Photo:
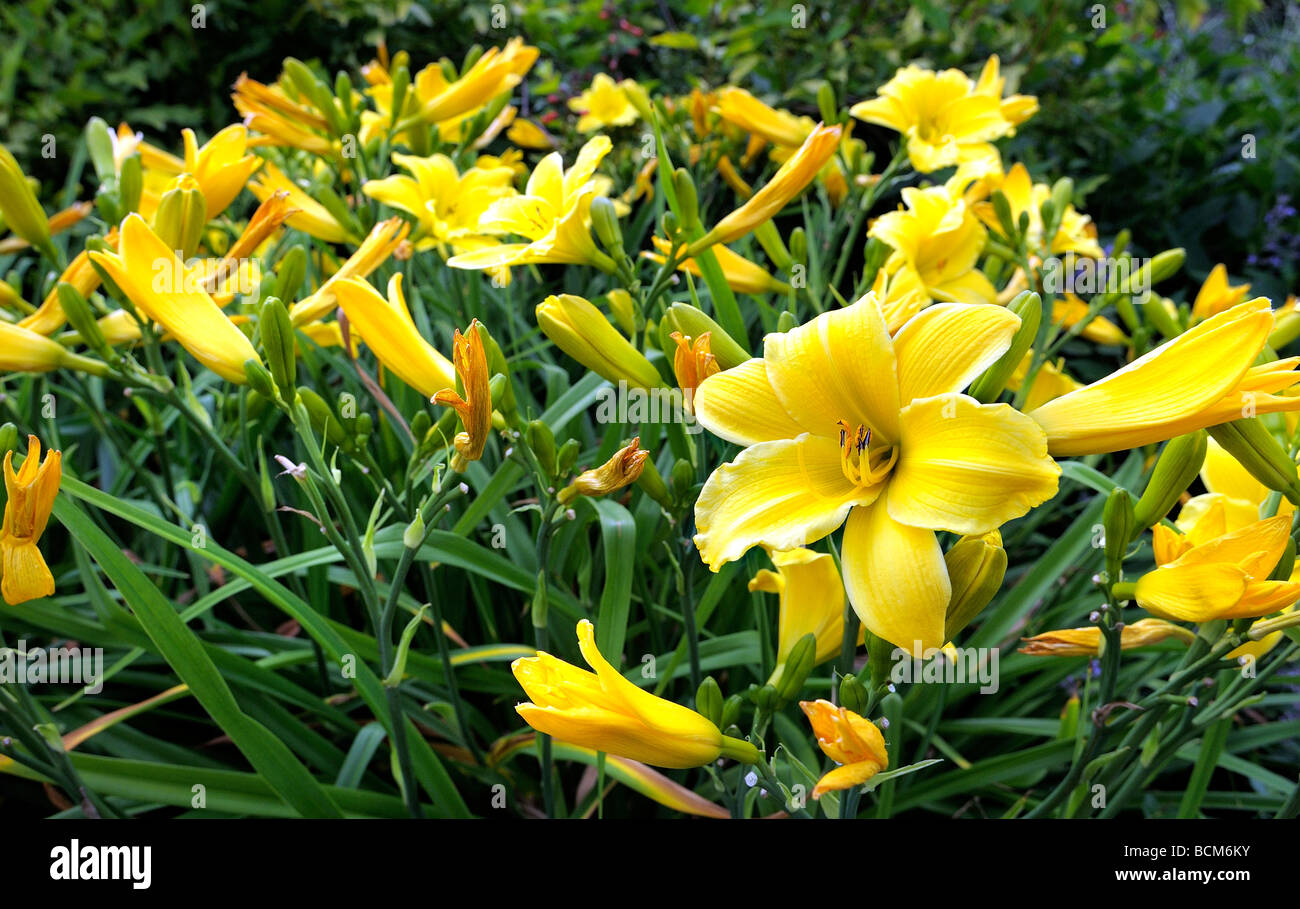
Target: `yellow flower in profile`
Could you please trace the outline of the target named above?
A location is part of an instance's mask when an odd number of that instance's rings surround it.
[[[750,764],[760,759],[757,750],[749,743],[723,735],[713,723],[699,713],[641,690],[611,666],[594,644],[594,626],[584,618],[576,627],[581,653],[594,672],[581,669],[544,652],[513,662],[512,672],[532,702],[518,705],[515,709],[531,728],[562,741],[665,768],[682,769],[706,765],[725,755]]]
[[[247,130],[243,125],[235,124],[222,129],[200,148],[192,129],[182,130],[185,152],[184,164],[185,172],[191,175],[198,184],[207,205],[207,218],[210,220],[220,216],[245,186],[253,173],[263,162],[257,155],[245,154],[248,143]]]
[[[185,265],[137,214],[132,214],[122,223],[119,253],[90,252],[91,259],[103,268],[143,316],[159,324],[202,364],[228,381],[240,384],[246,383],[244,365],[248,360],[261,361],[248,339],[229,319],[209,294],[195,286]]]
[[[625,87],[628,80],[616,82],[606,73],[598,73],[588,88],[576,97],[569,99],[568,106],[570,110],[581,115],[576,128],[581,133],[589,133],[603,128],[629,126],[639,118],[639,114],[629,99]]]
[[[812,794],[814,799],[818,799],[826,792],[850,789],[866,782],[889,765],[889,759],[883,735],[875,724],[855,713],[825,700],[820,699],[815,701],[801,701],[800,706],[809,720],[820,749],[840,766],[824,775],[817,783]]]
[[[1231,308],[1245,299],[1250,291],[1250,283],[1236,286],[1229,285],[1226,267],[1222,264],[1216,264],[1198,291],[1192,306],[1192,317],[1194,321],[1201,321]]]
[[[905,137],[909,159],[916,170],[925,173],[968,162],[995,158],[999,155],[990,141],[1009,134],[1014,126],[1003,116],[1001,99],[979,89],[965,74],[953,68],[937,73],[913,64],[899,70],[878,92],[877,98],[857,103],[850,108],[851,115],[858,119],[895,130]]]
[[[1128,338],[1115,323],[1104,317],[1095,315],[1081,331],[1081,336],[1096,343],[1104,345],[1123,346],[1128,343]],[[1062,325],[1068,329],[1083,320],[1089,312],[1089,305],[1073,293],[1068,292],[1062,297],[1057,297],[1053,303],[1053,321]],[[1016,274],[1023,276],[1022,272]]]
[[[330,138],[322,134],[328,127],[327,120],[313,109],[290,99],[280,86],[263,84],[242,73],[234,83],[234,93],[230,96],[248,128],[262,134],[254,143],[260,145],[271,145],[298,148],[318,156],[330,156],[334,150],[334,144]]]
[[[1295,368],[1300,359],[1291,358],[1253,366],[1275,323],[1268,299],[1258,297],[1208,319],[1102,379],[1027,412],[1046,431],[1051,452],[1057,457],[1133,449],[1243,417],[1247,405],[1257,415],[1300,410],[1300,398],[1277,395],[1300,380]]]
[[[479,218],[479,230],[493,234],[512,234],[527,238],[529,243],[504,243],[457,255],[447,261],[451,267],[467,269],[490,269],[535,263],[588,264],[610,273],[616,270],[614,260],[598,249],[591,235],[590,204],[600,190],[594,171],[613,146],[607,137],[599,135],[589,140],[580,151],[574,165],[566,171],[560,154],[556,151],[542,159],[532,171],[523,194],[504,197],[492,203]]]
[[[410,314],[402,288],[402,274],[397,272],[389,281],[387,301],[370,284],[358,277],[350,277],[335,283],[334,292],[354,335],[358,334],[384,367],[427,398],[431,398],[439,392],[457,387],[454,365],[421,336]]]
[[[785,111],[772,108],[745,90],[734,86],[728,86],[718,90],[716,97],[716,110],[723,119],[774,145],[795,148],[801,146],[816,125],[812,118],[798,117]]]
[[[1047,184],[1034,183],[1023,163],[1016,163],[999,182],[986,178],[978,182],[980,193],[987,195],[999,189],[1008,202],[1012,217],[1012,222],[1018,224],[1022,213],[1028,216],[1027,240],[1031,251],[1041,248],[1044,242],[1041,206],[1051,197],[1052,189]],[[1046,251],[1055,255],[1071,253],[1092,258],[1100,258],[1105,255],[1096,238],[1096,229],[1088,216],[1080,213],[1070,203],[1061,215],[1058,229]],[[999,231],[1001,227],[991,201],[976,201],[971,205],[972,211],[989,227]]]
[[[1103,649],[1103,639],[1100,627],[1095,626],[1055,630],[1022,639],[1024,646],[1020,647],[1018,652],[1034,656],[1099,656]],[[1158,619],[1148,618],[1124,625],[1120,631],[1121,650],[1126,650],[1156,644],[1171,638],[1176,638],[1187,644],[1195,639],[1194,632],[1175,624]]]
[[[778,594],[779,598],[778,640],[776,658],[778,668],[768,683],[776,684],[785,661],[796,644],[807,634],[814,634],[816,643],[815,663],[820,664],[840,654],[844,627],[844,587],[838,570],[831,555],[803,548],[785,551],[775,551],[769,554],[777,571],[760,569],[749,582],[748,590]]]
[[[664,383],[658,371],[606,318],[598,308],[583,298],[570,294],[550,295],[536,307],[536,316],[542,332],[566,354],[612,383],[625,382],[634,387],[649,389],[662,387]]]
[[[52,286],[40,307],[33,313],[19,321],[18,325],[31,331],[47,336],[51,335],[65,324],[66,318],[58,298],[58,283],[69,283],[84,297],[89,296],[100,284],[99,274],[91,264],[88,252],[84,250],[76,255]],[[115,228],[105,239],[110,246],[117,243],[117,232]]]
[[[107,375],[107,367],[101,362],[76,355],[52,339],[15,324],[0,321],[0,378],[4,373],[19,372],[32,373],[47,372],[64,367],[99,375]]]
[[[265,202],[277,193],[285,193],[293,213],[286,219],[289,226],[302,231],[317,239],[330,243],[341,243],[350,239],[348,232],[323,205],[315,200],[301,187],[289,178],[272,162],[267,161],[257,179],[249,184],[249,189],[261,202]]]
[[[476,110],[517,85],[532,66],[539,54],[538,48],[524,44],[522,38],[513,38],[502,48],[490,48],[454,82],[447,82],[440,65],[431,64],[420,71],[414,83],[421,118],[430,123],[439,123]]]
[[[3,575],[0,592],[9,605],[18,605],[32,599],[54,594],[54,580],[37,545],[49,519],[61,480],[61,452],[52,449],[41,461],[41,446],[37,436],[29,435],[27,456],[17,474],[12,467],[13,451],[6,452],[4,463],[4,478],[8,497],[0,530],[0,552]]]
[[[394,217],[376,224],[358,248],[328,280],[314,293],[290,307],[290,316],[295,327],[307,324],[323,317],[336,307],[334,292],[336,284],[350,278],[365,278],[392,256],[405,241],[411,226],[399,217]]]
[[[512,122],[506,132],[506,137],[511,143],[520,148],[536,150],[549,150],[555,148],[559,142],[551,134],[538,124],[528,119],[518,118]]]
[[[479,321],[475,318],[464,336],[456,328],[453,340],[454,366],[464,392],[463,398],[453,387],[438,391],[432,398],[433,403],[451,406],[459,415],[465,429],[454,438],[456,455],[452,462],[452,469],[462,473],[471,461],[478,460],[481,456],[492,427],[492,405],[488,364]]]
[[[993,303],[997,297],[997,291],[987,277],[975,266],[987,240],[987,232],[961,196],[954,194],[947,186],[934,186],[921,189],[910,187],[902,191],[905,208],[881,215],[869,229],[869,235],[889,245],[894,250],[883,268],[890,273],[906,268],[915,272],[929,297],[942,301],[969,303]]]
[[[713,250],[725,281],[734,292],[757,295],[775,292],[784,293],[790,290],[789,285],[775,277],[763,267],[736,253],[726,246],[715,246]],[[656,235],[651,238],[659,253],[642,252],[643,257],[658,264],[663,264],[666,255],[671,249],[671,244],[665,239]],[[697,277],[703,275],[696,259],[687,257],[678,264],[679,270],[688,272]]]
[[[757,544],[780,551],[807,546],[847,522],[841,546],[843,574],[851,604],[871,632],[909,651],[942,647],[951,586],[936,530],[983,535],[1055,495],[1060,469],[1048,455],[1045,436],[1032,420],[1004,405],[983,405],[960,392],[1007,350],[1020,323],[1017,315],[1001,307],[940,304],[923,310],[891,337],[873,293],[853,305],[823,314],[790,332],[767,335],[763,355],[702,382],[694,398],[697,419],[714,434],[746,447],[732,462],[716,469],[706,482],[696,504],[697,545],[704,561],[715,571]]]
[[[23,171],[17,161],[4,145],[0,145],[0,222],[19,237],[47,254],[51,251],[48,219]]]
[[[728,245],[777,215],[783,207],[805,189],[834,155],[842,134],[842,127],[836,126],[828,127],[818,124],[794,154],[784,162],[770,180],[741,206],[722,219],[703,237],[691,243],[687,251],[692,256],[715,244]]]
[[[599,497],[629,486],[637,480],[643,471],[649,453],[639,448],[639,436],[618,451],[602,465],[582,472],[557,494],[557,500],[566,505],[578,496]]]
[[[1289,536],[1291,518],[1280,514],[1227,533],[1217,533],[1216,521],[1201,519],[1183,536],[1158,523],[1153,529],[1156,569],[1138,579],[1133,597],[1142,608],[1157,616],[1178,621],[1204,622],[1216,619],[1255,618],[1277,612],[1300,601],[1300,582],[1268,580],[1282,555]]]
[[[999,99],[1001,115],[1013,126],[1018,126],[1037,113],[1039,106],[1037,98],[1033,96],[1014,95],[1003,98],[1005,78],[1000,75],[1000,61],[998,55],[993,55],[987,60],[976,85],[976,93]]]

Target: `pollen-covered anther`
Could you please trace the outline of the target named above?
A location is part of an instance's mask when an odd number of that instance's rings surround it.
[[[897,460],[897,447],[878,438],[867,425],[859,424],[854,427],[844,421],[839,421],[840,433],[841,464],[845,477],[855,485],[865,487],[874,486],[886,478]]]

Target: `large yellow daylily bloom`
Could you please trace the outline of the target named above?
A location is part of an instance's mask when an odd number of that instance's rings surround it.
[[[612,259],[597,248],[591,234],[590,205],[601,189],[595,177],[595,169],[613,146],[607,137],[599,134],[583,145],[573,166],[565,171],[561,155],[557,152],[545,156],[532,171],[523,194],[498,199],[489,206],[479,220],[479,230],[494,234],[513,234],[527,238],[530,243],[506,243],[460,254],[447,261],[451,267],[467,269],[489,269],[534,263],[589,264],[611,273],[616,267]]]
[[[383,366],[426,397],[432,397],[439,392],[456,387],[454,365],[421,336],[410,314],[402,288],[402,274],[397,272],[389,281],[387,301],[366,281],[355,277],[347,278],[336,283],[334,289],[338,305],[342,308],[351,328],[373,352]]]
[[[942,647],[951,586],[935,530],[980,535],[1020,516],[1055,494],[1060,469],[1048,456],[1045,436],[1031,420],[1006,405],[982,405],[960,392],[1008,348],[1020,320],[1003,307],[942,304],[925,309],[891,337],[873,293],[851,306],[827,313],[787,333],[767,335],[763,356],[704,380],[693,399],[698,420],[713,433],[746,447],[733,462],[718,468],[706,482],[696,504],[697,548],[714,571],[757,544],[780,551],[806,546],[847,522],[842,545],[842,568],[851,603],[871,632],[909,651]]]
[[[18,605],[29,600],[52,595],[54,591],[54,581],[37,544],[47,524],[61,480],[61,452],[52,449],[41,461],[41,446],[37,436],[29,435],[27,456],[17,474],[12,467],[13,451],[6,452],[4,463],[4,477],[8,497],[0,530],[0,561],[3,571],[0,593],[9,605]]]
[[[568,106],[570,110],[581,115],[576,128],[581,133],[590,133],[602,128],[628,126],[638,119],[639,114],[627,96],[626,85],[630,80],[616,82],[607,74],[598,72],[588,88],[576,97],[569,99]]]
[[[816,643],[815,661],[818,665],[840,654],[844,627],[844,585],[831,555],[802,548],[793,550],[772,552],[770,556],[777,571],[762,569],[749,581],[748,590],[776,593],[779,597],[778,639],[776,657],[778,667],[770,683],[775,684],[787,658],[796,644],[807,634],[814,634]]]
[[[361,244],[333,275],[329,278],[313,293],[290,307],[290,315],[295,328],[322,318],[335,308],[336,301],[334,291],[337,284],[351,278],[365,278],[392,256],[405,241],[410,229],[410,224],[396,216],[376,224]]]
[[[1157,568],[1138,579],[1133,598],[1146,610],[1162,618],[1200,623],[1216,619],[1252,618],[1268,615],[1300,601],[1300,582],[1267,580],[1286,548],[1291,518],[1281,515],[1265,519],[1224,534],[1221,512],[1217,521],[1209,513],[1182,536],[1162,525],[1153,526],[1153,546]]]
[[[1250,283],[1236,286],[1229,285],[1226,267],[1222,264],[1216,264],[1201,286],[1193,302],[1191,312],[1194,321],[1200,321],[1231,308],[1245,299],[1250,290]]]
[[[961,196],[946,186],[934,186],[921,189],[909,187],[902,191],[905,208],[882,215],[871,226],[869,233],[894,249],[884,268],[889,274],[905,269],[915,272],[929,297],[937,300],[967,303],[993,303],[997,298],[997,292],[989,279],[975,266],[987,240],[987,232]]]
[[[953,68],[937,73],[915,65],[909,65],[899,70],[879,91],[877,98],[857,103],[849,109],[856,118],[893,129],[905,137],[910,161],[915,170],[926,173],[967,162],[996,158],[998,153],[989,141],[1010,134],[1014,125],[1003,116],[1001,99],[980,89],[962,72]]]
[[[830,758],[841,765],[825,774],[816,785],[812,794],[815,800],[826,792],[849,789],[862,784],[888,767],[889,759],[883,735],[875,724],[847,709],[820,699],[816,701],[801,701],[800,706],[810,721],[820,749]]]
[[[1300,358],[1289,358],[1252,367],[1275,323],[1269,300],[1261,297],[1238,305],[1199,324],[1106,377],[1028,412],[1045,429],[1052,454],[1058,457],[1107,452],[1135,448],[1243,417],[1248,407],[1255,415],[1300,410],[1300,398],[1277,395],[1300,380],[1295,368]]]
[[[184,163],[185,169],[197,182],[207,204],[207,216],[209,220],[216,218],[224,211],[244,187],[253,173],[262,163],[262,159],[252,154],[245,154],[248,146],[247,130],[243,125],[235,124],[223,128],[200,148],[193,131],[187,128],[182,131],[185,152]]]
[[[410,172],[411,176],[400,174],[366,182],[362,188],[365,195],[412,215],[417,219],[418,229],[413,238],[418,250],[444,244],[457,248],[460,240],[483,237],[478,223],[485,210],[496,200],[517,194],[513,185],[514,171],[505,166],[473,167],[460,174],[451,159],[442,154],[423,157],[394,153],[392,161]],[[459,243],[467,248],[472,248],[472,244]]]
[[[246,382],[244,365],[248,360],[261,361],[248,339],[229,319],[209,294],[195,286],[185,265],[137,214],[131,214],[122,223],[119,254],[91,252],[90,257],[105,270],[142,315],[159,324],[201,363],[228,381],[240,384]]]
[[[576,627],[581,653],[594,672],[581,669],[540,650],[535,657],[516,660],[510,668],[532,702],[518,705],[515,709],[531,727],[558,740],[666,768],[691,768],[711,763],[725,754],[752,764],[758,757],[757,750],[747,743],[724,736],[712,722],[696,712],[643,691],[620,674],[596,648],[592,623],[584,619]]]
[[[233,85],[234,91],[231,97],[235,107],[243,117],[246,125],[262,135],[254,141],[259,145],[271,145],[298,148],[318,156],[330,156],[335,150],[334,142],[324,133],[328,128],[328,121],[315,110],[291,100],[279,85],[267,85],[252,79],[242,72]]]
[[[1013,223],[1018,224],[1022,213],[1028,214],[1027,239],[1031,250],[1038,250],[1044,244],[1041,206],[1051,197],[1052,187],[1042,183],[1034,183],[1023,163],[1017,163],[1005,174],[1000,183],[987,177],[977,182],[980,194],[990,194],[995,190],[1000,190],[1008,201]],[[1105,254],[1096,239],[1096,229],[1089,216],[1079,213],[1071,203],[1061,215],[1058,229],[1047,250],[1052,254],[1061,255],[1069,252],[1092,258],[1100,258]],[[975,201],[970,208],[987,226],[996,230],[1001,229],[991,201]]]

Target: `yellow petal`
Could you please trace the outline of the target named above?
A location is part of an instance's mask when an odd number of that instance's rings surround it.
[[[999,306],[960,304],[939,304],[924,310],[905,324],[894,337],[894,349],[897,360],[900,402],[905,405],[915,399],[962,391],[1007,350],[1020,323],[1019,316]]]
[[[745,449],[730,463],[717,468],[705,483],[696,504],[696,544],[704,561],[715,571],[724,563],[735,560],[756,544],[781,551],[803,547],[825,536],[840,526],[852,505],[873,502],[880,489],[856,487],[844,476],[838,440],[804,434],[796,439],[762,442]]]
[[[768,378],[765,362],[762,358],[753,358],[733,368],[710,376],[697,387],[693,400],[696,417],[709,431],[729,441],[743,446],[765,441],[796,438],[805,431],[790,416],[778,398]]]
[[[398,273],[390,280],[388,301],[379,295],[367,282],[358,278],[350,278],[336,283],[334,289],[338,301],[350,323],[384,366],[427,398],[442,390],[456,387],[453,364],[422,338],[409,314],[401,287],[402,274]]]
[[[1138,580],[1134,596],[1140,606],[1159,617],[1179,621],[1202,622],[1221,617],[1237,603],[1245,593],[1247,582],[1246,573],[1234,565],[1221,564],[1167,565],[1144,575]]]
[[[951,588],[941,547],[932,531],[901,524],[891,518],[884,501],[853,509],[846,523],[842,548],[842,569],[850,602],[870,632],[915,655],[944,644],[944,625]]]
[[[1023,514],[1056,494],[1060,469],[1048,455],[1045,434],[1032,420],[1005,404],[983,405],[964,395],[946,395],[913,401],[903,410],[899,460],[888,488],[888,509],[892,519],[912,525],[967,534],[985,533]]]

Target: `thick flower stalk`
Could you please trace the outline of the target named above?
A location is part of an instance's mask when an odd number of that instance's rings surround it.
[[[14,605],[54,594],[54,580],[38,547],[38,542],[46,527],[61,480],[61,452],[54,450],[48,452],[42,462],[40,440],[29,434],[27,455],[20,470],[16,472],[12,468],[13,451],[7,452],[4,461],[4,478],[8,497],[0,530],[0,562],[3,568],[0,590],[6,603]]]
[[[1054,496],[1060,469],[1048,455],[1046,437],[1033,421],[1006,405],[982,405],[960,391],[1007,350],[1019,323],[1018,316],[1000,307],[941,304],[922,311],[892,338],[872,293],[854,305],[823,315],[787,333],[767,336],[763,356],[704,380],[694,397],[697,419],[715,434],[746,447],[735,460],[711,474],[696,503],[697,545],[705,562],[714,570],[758,544],[780,551],[806,546],[847,522],[842,543],[842,567],[851,604],[871,632],[909,651],[942,647],[951,586],[936,531],[982,535]]]
[[[666,768],[688,768],[706,765],[725,755],[748,764],[760,759],[757,750],[749,743],[723,735],[713,723],[695,711],[647,693],[622,676],[596,648],[592,623],[584,619],[576,627],[581,653],[594,672],[575,667],[545,652],[513,662],[511,670],[532,702],[518,705],[515,709],[531,727],[558,740]]]

